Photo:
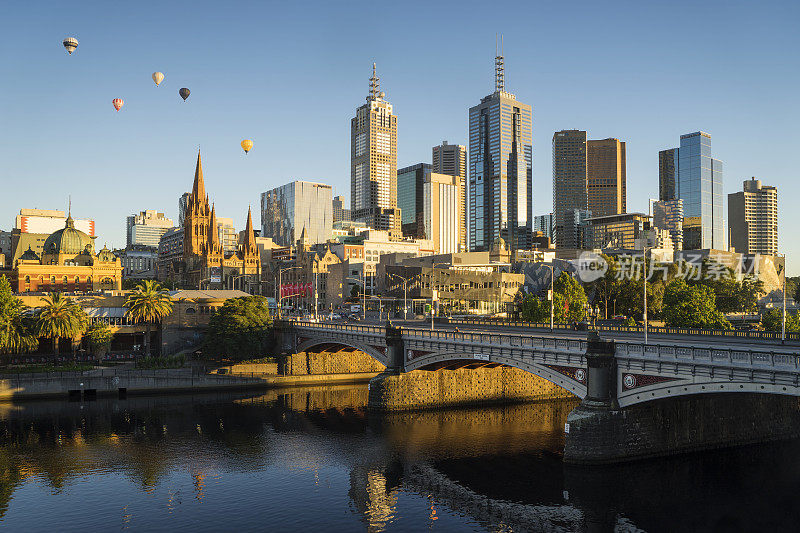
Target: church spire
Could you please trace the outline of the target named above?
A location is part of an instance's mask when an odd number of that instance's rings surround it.
[[[204,186],[201,158],[200,152],[198,149],[198,153],[192,193],[192,197],[195,202],[201,202],[207,198]]]
[[[211,252],[216,252],[219,246],[219,237],[217,225],[217,221],[215,213],[215,208],[213,204],[212,205],[211,212],[207,234],[209,247]]]
[[[245,250],[250,253],[256,247],[255,236],[253,227],[251,211],[251,207],[249,205],[248,209],[248,213],[245,231]]]

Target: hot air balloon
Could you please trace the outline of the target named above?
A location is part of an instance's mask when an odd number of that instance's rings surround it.
[[[122,99],[116,98],[112,100],[112,103],[114,107],[117,111],[117,113],[124,104],[124,102]]]
[[[152,74],[152,78],[156,85],[159,86],[161,82],[162,82],[164,78],[164,74],[160,72],[155,72]]]
[[[73,37],[68,37],[63,40],[62,43],[64,47],[70,55],[78,46],[78,40]]]
[[[179,90],[179,94],[183,99],[185,102],[187,98],[188,98],[190,94],[190,90],[187,88],[182,88]]]
[[[246,154],[252,149],[253,145],[253,141],[248,139],[246,139],[241,141],[241,146],[243,150],[244,150]]]

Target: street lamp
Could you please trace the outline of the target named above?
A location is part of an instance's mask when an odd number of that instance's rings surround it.
[[[550,269],[551,276],[550,299],[551,304],[550,323],[550,331],[552,332],[554,328],[554,266],[552,263],[548,265],[543,263],[544,266]]]
[[[357,282],[361,284],[362,300],[362,319],[366,321],[366,287],[363,273],[362,269],[362,274],[360,278],[350,277],[344,278],[347,280],[352,280]]]
[[[786,253],[783,254],[784,262],[782,270],[783,276],[782,301],[782,318],[781,339],[783,345],[785,342],[786,316]]]
[[[436,275],[435,277],[435,265],[445,265],[449,267],[452,264],[441,262],[432,262],[431,265],[432,272],[431,273],[431,331],[435,330],[434,329],[434,323],[435,313],[434,296],[435,290],[433,287],[435,284]]]
[[[404,295],[404,320],[407,320],[407,286],[409,279],[392,273],[388,273],[390,277],[395,277],[401,279],[403,283]]]
[[[647,259],[646,255],[649,248],[645,245],[643,248],[643,275],[644,279],[643,288],[643,317],[644,339],[644,344],[647,345],[648,341],[648,329],[647,306]]]

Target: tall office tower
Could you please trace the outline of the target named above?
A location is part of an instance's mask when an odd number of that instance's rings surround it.
[[[380,91],[379,79],[376,75],[376,67],[373,63],[373,73],[370,79],[370,87],[366,102],[356,110],[356,115],[351,121],[351,213],[353,220],[366,223],[368,227],[389,231],[391,238],[402,238],[400,214],[397,204],[397,117],[393,113],[392,105],[386,100],[384,93]]]
[[[723,179],[723,167],[722,162],[711,157],[711,136],[703,132],[681,135],[678,156],[679,164],[676,179],[676,197],[683,200],[684,216],[683,230],[684,234],[683,249],[725,249],[725,234],[722,185]]]
[[[351,213],[350,209],[345,208],[345,201],[342,195],[333,197],[332,202],[332,218],[333,222],[347,222],[351,220]]]
[[[588,207],[594,217],[613,215],[626,213],[626,152],[625,143],[613,138],[598,140],[588,140],[586,144],[588,195]]]
[[[272,238],[275,243],[281,246],[290,246],[296,244],[304,230],[307,243],[311,245],[325,242],[330,238],[333,226],[333,212],[332,187],[326,184],[303,181],[294,181],[261,194],[261,211],[262,237]]]
[[[737,253],[776,255],[778,250],[778,217],[777,190],[774,186],[762,185],[761,181],[754,178],[743,182],[743,191],[728,194],[728,216],[730,243]]]
[[[238,250],[238,233],[235,228],[234,222],[232,218],[222,217],[216,217],[219,241],[225,254],[234,253]]]
[[[133,244],[157,247],[161,238],[166,231],[173,227],[173,221],[165,217],[164,213],[160,213],[153,210],[146,210],[134,215],[126,217],[126,245],[129,246]]]
[[[183,228],[184,222],[185,213],[188,203],[191,194],[187,192],[183,194],[179,197],[178,204],[178,218],[179,222],[178,226]]]
[[[684,216],[683,207],[683,201],[679,199],[663,200],[653,202],[652,206],[653,210],[653,226],[661,230],[668,230],[673,244],[674,250],[678,251],[683,249],[683,220]]]
[[[553,211],[556,226],[555,239],[558,248],[575,248],[578,244],[573,237],[573,230],[565,231],[565,216],[575,210],[588,211],[587,145],[586,132],[581,130],[564,130],[554,133],[552,142],[553,148]]]
[[[436,253],[454,253],[460,251],[464,242],[463,229],[460,225],[459,214],[464,212],[460,186],[461,182],[458,176],[431,172],[431,164],[421,163],[398,170],[398,205],[402,214],[402,228],[404,236],[410,236],[420,239],[429,239],[433,241]]]
[[[460,232],[463,237],[463,242],[459,242],[459,246],[463,251],[467,251],[467,239],[468,231],[467,227],[468,213],[469,208],[466,185],[467,179],[467,150],[465,146],[449,144],[446,140],[440,145],[432,147],[432,162],[433,160],[432,172],[440,174],[445,174],[459,177],[459,182],[460,192],[464,208],[459,215],[460,219],[459,224],[461,228]]]
[[[676,179],[678,168],[678,147],[659,151],[659,200],[664,201],[674,200],[676,197]]]
[[[517,100],[514,94],[506,92],[504,81],[504,57],[500,51],[495,58],[495,91],[469,110],[470,139],[469,144],[469,251],[489,251],[497,238],[503,238],[512,252],[517,249],[529,249],[532,230],[532,107]]]
[[[555,232],[554,213],[549,213],[544,215],[538,215],[534,217],[533,230],[535,232],[541,232],[544,236],[548,237],[553,241]]]

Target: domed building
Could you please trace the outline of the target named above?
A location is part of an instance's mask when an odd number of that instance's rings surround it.
[[[47,237],[43,246],[41,257],[29,247],[13,265],[12,284],[17,292],[66,292],[106,290],[121,290],[122,270],[121,262],[106,246],[99,252],[95,254],[94,242],[95,238],[82,231],[76,229],[70,212],[64,228],[54,232]]]

